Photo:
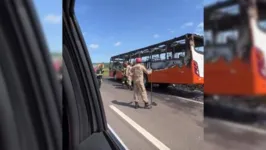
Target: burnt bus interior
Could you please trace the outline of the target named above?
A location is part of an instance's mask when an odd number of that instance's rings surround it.
[[[117,57],[111,57],[109,66],[109,70],[122,70],[123,68],[123,63],[125,60],[125,59]]]
[[[135,50],[122,54],[115,56],[112,57],[111,60],[112,61],[118,58],[122,60],[127,61],[134,63],[134,59],[138,57],[142,57],[143,63],[147,68],[155,69],[153,70],[165,69],[177,65],[181,67],[184,65],[188,65],[191,61],[191,55],[190,44],[194,44],[195,45],[195,49],[194,50],[199,53],[203,54],[203,51],[199,51],[198,52],[197,47],[202,47],[204,46],[203,37],[199,35],[193,34],[185,34],[185,35],[165,41],[149,46]]]
[[[205,51],[205,62],[218,60],[217,59],[222,56],[227,61],[232,61],[233,57],[237,56],[242,59],[248,61],[251,48],[252,44],[251,33],[249,23],[249,16],[248,11],[253,9],[257,10],[258,14],[258,25],[262,26],[260,28],[265,30],[266,9],[266,1],[259,0],[255,3],[252,3],[253,0],[226,0],[228,1],[219,2],[215,3],[204,8],[204,19]]]

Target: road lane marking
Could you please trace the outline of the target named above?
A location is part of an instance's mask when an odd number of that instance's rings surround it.
[[[114,135],[121,144],[125,149],[126,150],[130,150],[128,148],[120,138],[116,133],[111,127],[108,123],[107,125],[109,129]]]
[[[180,99],[186,101],[188,101],[196,103],[203,105],[204,105],[204,103],[199,101],[189,99],[181,97],[177,97]]]
[[[108,106],[114,111],[127,122],[140,133],[148,140],[158,148],[158,149],[163,150],[170,150],[170,148],[169,148],[156,138],[143,128],[135,122],[121,111],[119,109],[112,105]]]

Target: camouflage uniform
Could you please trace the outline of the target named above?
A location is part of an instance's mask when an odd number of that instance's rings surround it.
[[[97,69],[99,72],[103,72],[104,66],[103,62],[102,64],[98,64]]]
[[[131,70],[132,72],[132,77],[134,84],[134,100],[137,104],[138,100],[138,95],[140,95],[142,100],[146,103],[144,104],[148,104],[148,101],[146,89],[144,85],[143,78],[144,78],[143,73],[149,74],[146,68],[141,64],[137,64],[133,66]]]
[[[122,84],[125,84],[127,79],[126,78],[126,68],[123,68],[122,71],[123,76],[122,80]]]
[[[133,68],[129,65],[127,65],[125,74],[127,78],[127,82],[129,86],[131,86],[132,80],[132,73],[131,70]]]

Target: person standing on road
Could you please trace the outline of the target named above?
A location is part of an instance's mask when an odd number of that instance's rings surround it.
[[[140,63],[142,63],[142,59],[140,58],[136,58],[135,64],[132,68],[131,70],[132,72],[132,77],[134,85],[134,94],[135,108],[138,108],[139,106],[138,101],[138,97],[140,96],[142,100],[145,104],[145,107],[143,108],[150,108],[150,103],[149,105],[146,89],[144,85],[143,78],[144,80],[144,73],[146,74],[150,74],[145,67]]]
[[[131,70],[132,68],[131,63],[127,63],[126,66],[126,74],[125,72],[127,80],[127,85],[129,86],[130,90],[134,90],[132,88],[132,74]]]
[[[102,63],[98,65],[98,69],[102,72],[104,68],[104,63]]]
[[[123,73],[122,84],[123,86],[126,85],[127,81],[126,73],[127,67],[127,62],[124,62],[123,64],[122,75]]]

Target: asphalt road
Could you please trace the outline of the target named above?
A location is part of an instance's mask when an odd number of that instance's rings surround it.
[[[172,95],[161,93],[153,93],[153,101],[158,104],[151,109],[145,109],[141,108],[136,110],[130,102],[133,100],[133,92],[123,88],[116,82],[105,79],[101,88],[101,91],[104,105],[108,123],[125,144],[130,150],[153,150],[160,149],[183,150],[204,150],[203,135],[203,104],[197,101],[189,100]],[[133,121],[134,123],[129,122],[121,116],[121,114],[116,111],[117,109]],[[138,126],[133,126],[135,122]],[[145,104],[141,103],[139,104],[143,106]],[[148,92],[149,98],[151,94]]]
[[[204,118],[205,125],[204,132],[204,150],[265,150],[266,148],[266,130],[257,128],[250,126],[243,125],[230,122],[218,120],[214,119]]]
[[[203,103],[196,98],[191,97],[190,99],[184,98],[184,93],[180,92],[181,97],[178,96],[179,92],[175,94],[166,90],[162,91],[156,91],[153,95],[153,101],[158,104],[151,109],[145,109],[141,108],[136,110],[130,102],[133,100],[133,92],[123,88],[120,84],[109,79],[105,79],[101,88],[101,92],[108,123],[120,138],[129,150],[157,150],[155,149],[187,150],[264,150],[266,146],[266,131],[252,127],[239,125],[239,124],[213,119],[203,118]],[[149,99],[151,94],[148,91]]]

